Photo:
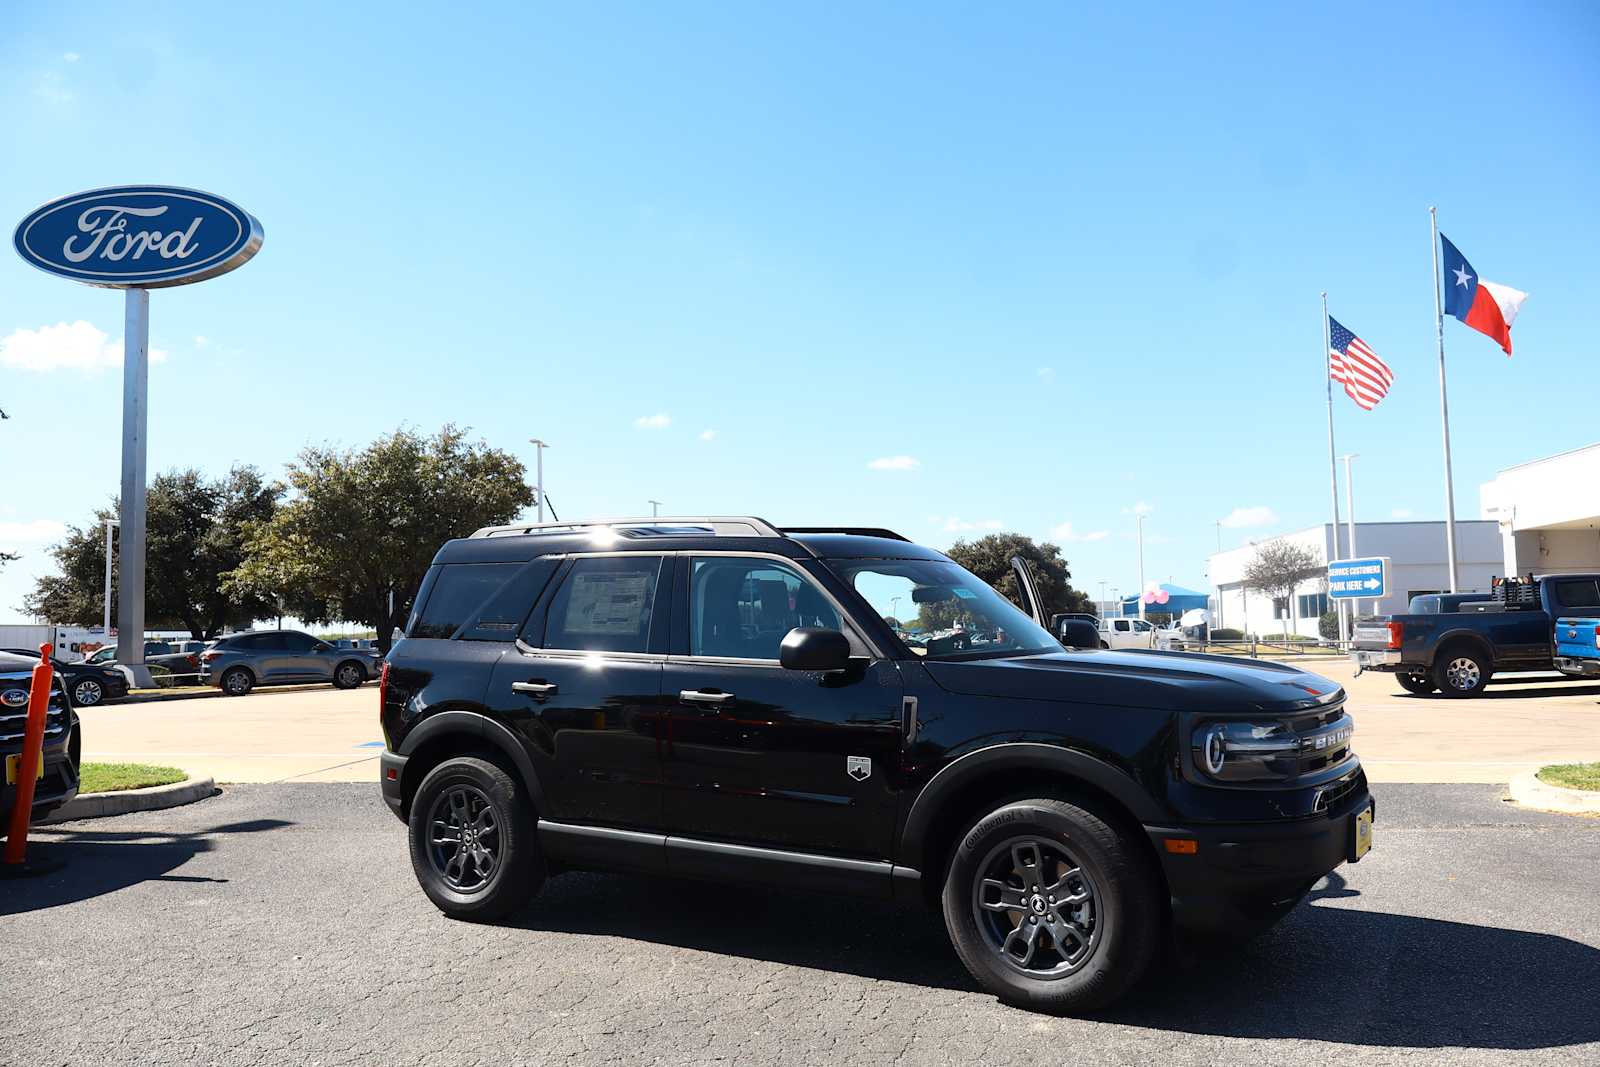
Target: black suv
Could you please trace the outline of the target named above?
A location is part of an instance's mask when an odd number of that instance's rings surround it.
[[[646,872],[920,901],[940,908],[956,950],[977,981],[1004,1000],[1044,1010],[1084,1010],[1109,1002],[1136,982],[1172,925],[1242,934],[1276,922],[1325,874],[1370,846],[1373,808],[1339,685],[1288,666],[1207,655],[1067,649],[1039,624],[1027,568],[1017,574],[1033,617],[944,555],[879,529],[777,529],[757,518],[635,520],[489,528],[442,546],[420,589],[404,637],[389,654],[381,684],[383,798],[409,826],[411,862],[424,891],[447,915],[487,921],[524,903],[549,875],[572,868]]]
[[[52,690],[48,705],[43,749],[42,773],[35,785],[31,821],[36,821],[75,797],[78,791],[81,740],[78,719],[68,699],[62,675],[56,672],[52,680]],[[4,836],[16,799],[18,766],[23,745],[33,670],[38,663],[38,655],[26,656],[0,651],[0,766],[0,837]]]

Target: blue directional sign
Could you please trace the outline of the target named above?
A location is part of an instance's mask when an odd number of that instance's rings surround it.
[[[50,273],[92,285],[117,288],[155,288],[197,282],[237,268],[253,256],[263,243],[261,223],[228,200],[197,190],[165,186],[126,186],[95,190],[58,199],[31,212],[18,227],[13,238],[16,249],[27,262]]]
[[[1389,557],[1374,557],[1370,558],[1333,561],[1328,564],[1328,596],[1332,599],[1374,599],[1388,596]]]

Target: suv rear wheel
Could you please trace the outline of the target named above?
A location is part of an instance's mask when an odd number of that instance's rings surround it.
[[[1126,992],[1144,973],[1156,951],[1162,925],[1160,883],[1138,843],[1086,807],[1050,798],[1012,802],[984,816],[964,835],[948,868],[942,898],[944,918],[956,951],[976,981],[1002,1000],[1029,1009],[1057,1012],[1083,1012],[1103,1006]]]
[[[241,667],[236,667],[228,670],[221,676],[220,686],[224,694],[231,696],[243,696],[250,692],[254,684],[254,679],[249,670]]]
[[[475,921],[496,920],[522,905],[541,888],[546,873],[536,837],[536,819],[522,787],[505,770],[479,757],[456,757],[439,764],[427,774],[411,802],[409,821],[410,854],[414,870],[422,889],[441,911],[453,918]]]
[[[360,664],[354,661],[343,661],[336,666],[332,680],[334,687],[342,689],[351,689],[359,687],[366,679],[366,672]]]
[[[1482,654],[1470,648],[1448,649],[1437,657],[1433,670],[1433,681],[1442,695],[1455,698],[1474,697],[1482,693],[1492,674],[1491,666]]]

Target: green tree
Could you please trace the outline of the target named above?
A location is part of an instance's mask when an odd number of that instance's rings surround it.
[[[1258,546],[1255,554],[1246,566],[1242,576],[1242,584],[1247,588],[1256,590],[1273,599],[1284,599],[1288,602],[1291,624],[1290,632],[1297,632],[1298,620],[1296,592],[1302,582],[1323,573],[1325,568],[1312,551],[1304,546],[1284,539],[1274,539]]]
[[[972,542],[959,541],[946,552],[955,561],[995,588],[1017,605],[1022,603],[1010,561],[1013,556],[1020,556],[1030,564],[1046,622],[1053,614],[1067,612],[1089,612],[1091,605],[1087,594],[1072,587],[1068,561],[1062,557],[1059,546],[1048,542],[1039,543],[1025,535],[1013,533],[988,534]],[[943,629],[953,620],[957,605],[951,601],[920,604],[919,620],[926,629]]]
[[[375,628],[380,649],[387,653],[393,629],[404,622],[411,600],[442,542],[469,534],[478,527],[508,522],[534,501],[522,463],[509,453],[466,440],[464,431],[448,424],[431,438],[402,428],[358,451],[308,446],[286,472],[293,496],[269,519],[250,526],[244,562],[227,578],[227,588],[284,604],[285,610],[313,624],[347,620]]]
[[[183,628],[198,640],[217,636],[225,626],[244,627],[276,610],[272,604],[250,595],[223,591],[223,576],[242,563],[245,526],[271,516],[283,487],[265,482],[257,469],[241,465],[219,480],[207,481],[195,469],[171,471],[157,476],[147,488],[146,523],[146,624],[154,628]],[[55,622],[90,626],[102,621],[105,570],[104,521],[119,514],[115,498],[82,527],[69,527],[66,538],[50,550],[61,573],[42,577],[24,603],[27,611]],[[113,575],[113,612],[116,599],[116,579]]]

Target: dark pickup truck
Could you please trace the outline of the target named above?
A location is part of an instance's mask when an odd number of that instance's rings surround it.
[[[1375,670],[1394,673],[1403,688],[1418,695],[1436,690],[1449,697],[1479,696],[1495,672],[1555,670],[1555,621],[1558,617],[1600,614],[1600,574],[1495,579],[1493,592],[1476,601],[1463,601],[1399,615],[1365,617],[1358,622],[1353,636],[1351,657],[1359,670]]]

